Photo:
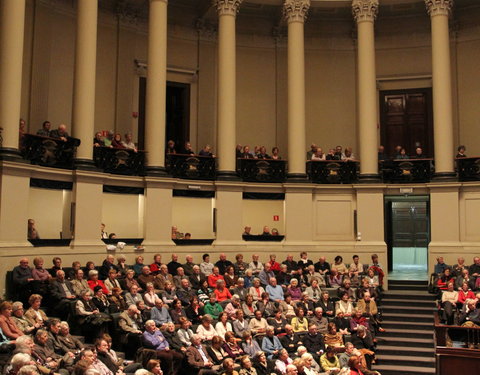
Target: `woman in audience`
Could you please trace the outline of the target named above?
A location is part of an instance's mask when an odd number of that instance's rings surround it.
[[[88,276],[90,271],[93,270],[95,270],[95,265],[93,261],[87,261],[85,268],[82,270],[84,270],[84,274]]]
[[[253,270],[249,268],[245,271],[244,280],[244,282],[245,288],[249,289],[250,288],[253,286],[253,281],[255,278],[255,276],[253,274]]]
[[[92,300],[93,303],[100,313],[108,313],[110,304],[107,298],[103,292],[103,291],[101,286],[95,286],[93,290],[94,294]]]
[[[378,300],[378,295],[377,291],[375,287],[371,287],[369,283],[369,281],[366,277],[364,278],[363,278],[361,282],[361,286],[358,288],[356,292],[357,296],[357,300],[362,300],[365,294],[365,293],[369,293],[372,299],[374,300]]]
[[[16,325],[24,334],[29,335],[34,333],[36,329],[41,327],[39,323],[35,325],[26,319],[24,315],[23,303],[18,301],[12,304],[12,318]]]
[[[204,343],[205,342],[210,342],[213,338],[213,337],[217,336],[217,333],[215,329],[211,323],[212,323],[212,318],[209,314],[205,314],[202,319],[202,323],[197,327],[196,334],[198,334]]]
[[[221,312],[218,317],[218,321],[216,324],[215,329],[217,332],[218,336],[225,338],[225,333],[228,331],[233,331],[232,326],[230,322],[228,322],[228,314],[225,312]]]
[[[30,324],[39,328],[43,327],[45,323],[48,318],[44,311],[40,308],[43,297],[37,294],[32,294],[29,298],[28,302],[29,302],[30,307],[25,313],[25,317],[30,323]],[[85,290],[89,290],[88,288]]]
[[[190,299],[190,304],[186,307],[185,312],[187,317],[193,325],[194,324],[200,324],[201,320],[201,319],[205,313],[204,309],[197,296],[192,296]]]
[[[116,133],[113,138],[112,141],[112,147],[119,149],[126,149],[126,148],[122,143],[122,138],[120,133]]]
[[[292,318],[291,323],[294,332],[297,333],[306,333],[308,330],[308,321],[306,317],[305,316],[305,310],[302,308],[297,308],[295,312],[296,312],[296,316]]]
[[[174,301],[177,297],[176,294],[176,290],[172,282],[168,281],[166,281],[164,286],[164,290],[162,293],[162,299],[164,303],[170,306],[172,306]]]
[[[163,372],[160,365],[160,361],[158,360],[153,360],[153,359],[148,361],[146,366],[145,369],[154,375],[163,375]]]
[[[328,372],[332,372],[334,373],[339,371],[340,369],[340,365],[339,360],[335,353],[335,349],[333,347],[329,346],[328,346],[325,353],[320,357],[320,364],[322,368],[323,371]]]
[[[221,279],[220,279],[216,281],[216,287],[213,291],[216,297],[218,303],[224,307],[229,303],[232,297],[232,296],[229,290],[225,286],[225,281]]]
[[[245,319],[243,311],[240,307],[236,310],[235,319],[232,323],[233,329],[235,334],[237,338],[242,338],[245,331],[249,330],[249,321]]]
[[[350,299],[349,300],[349,296],[348,292],[343,292],[340,297],[341,298],[338,302],[337,300],[335,310],[336,311],[338,315],[338,311],[343,313],[345,317],[349,317],[352,315],[353,311],[353,305]]]
[[[228,330],[225,334],[225,342],[223,346],[223,348],[230,358],[231,358],[235,361],[239,360],[240,356],[244,355],[245,353],[238,343],[238,341],[236,338],[234,333]]]
[[[108,277],[104,282],[105,285],[109,292],[111,293],[113,288],[118,287],[116,288],[121,288],[120,282],[117,279],[117,275],[118,273],[116,269],[112,268],[108,271]]]
[[[205,304],[204,309],[205,314],[207,314],[215,320],[217,320],[219,315],[223,310],[223,308],[218,302],[217,304],[216,296],[213,292],[210,296],[209,302]]]
[[[204,304],[208,303],[210,297],[209,297],[212,292],[208,285],[208,281],[206,280],[204,280],[200,286],[200,287],[197,292],[197,296],[198,296],[200,302]]]
[[[338,311],[333,321],[336,327],[337,331],[344,335],[348,335],[351,333],[349,332],[350,326],[350,318],[345,317],[343,312],[342,311]]]
[[[277,335],[284,332],[284,328],[287,323],[288,325],[288,323],[282,314],[282,310],[280,309],[276,309],[275,312],[274,316],[270,318],[268,318],[268,324],[274,328],[275,334],[276,335]]]
[[[302,291],[299,285],[298,286],[298,282],[297,278],[293,278],[292,280],[291,278],[290,284],[287,289],[289,294],[291,295],[292,301],[297,302],[295,301],[300,301],[302,297]]]
[[[343,335],[339,332],[337,332],[337,329],[334,323],[328,323],[327,329],[327,333],[324,336],[324,342],[326,346],[338,347],[342,347],[344,346]]]
[[[328,275],[327,279],[328,283],[331,288],[338,288],[342,286],[343,276],[344,275],[339,274],[337,270],[338,269],[333,268],[335,269],[331,269],[330,273]]]
[[[283,315],[287,321],[291,321],[292,318],[296,316],[295,312],[295,308],[296,304],[292,299],[292,298],[291,294],[287,292],[284,296],[284,301],[279,302],[279,308],[282,312]]]
[[[321,297],[321,288],[320,290],[318,279],[314,277],[315,278],[312,278],[310,282],[310,286],[306,288],[305,292],[307,293],[308,297],[308,299],[314,303],[315,304],[317,304]]]
[[[0,302],[0,327],[3,333],[8,339],[13,340],[17,339],[19,337],[25,335],[17,326],[12,318],[12,303],[8,301]]]
[[[260,279],[256,277],[256,278],[253,279],[253,284],[250,288],[249,290],[249,294],[252,296],[254,301],[262,300],[261,299],[262,293],[266,292],[265,291],[264,288],[260,285],[261,283]]]
[[[228,266],[225,273],[224,277],[226,289],[227,287],[229,290],[233,290],[237,282],[238,278],[235,274],[234,266]]]
[[[43,258],[39,257],[35,257],[33,261],[34,264],[34,268],[32,270],[32,276],[34,280],[38,281],[45,282],[51,279],[52,277],[48,271],[42,266],[44,266],[44,262]]]
[[[94,291],[95,286],[99,286],[102,288],[103,292],[106,296],[110,294],[108,290],[102,280],[99,280],[99,274],[97,270],[90,270],[88,274],[89,277],[88,284],[91,290]]]
[[[461,288],[458,292],[458,295],[457,306],[460,310],[462,308],[464,304],[467,299],[476,299],[475,294],[469,287],[469,286],[468,282],[464,282]]]
[[[333,318],[335,315],[335,306],[334,302],[330,299],[330,296],[328,291],[323,291],[321,295],[321,299],[318,302],[317,306],[322,308],[323,310],[323,314],[328,318]]]
[[[448,325],[454,325],[454,308],[458,301],[458,291],[454,290],[454,286],[453,282],[450,282],[447,287],[447,290],[443,291],[441,298],[442,303],[444,310],[444,319]]]
[[[92,341],[93,337],[98,337],[106,332],[108,322],[112,320],[108,315],[100,313],[91,300],[92,298],[92,293],[89,289],[81,292],[80,299],[76,303],[75,308],[77,320],[87,341]]]
[[[211,262],[210,264],[210,258],[209,254],[204,254],[202,257],[203,261],[200,265],[200,269],[203,274],[207,277],[212,274],[212,273],[214,266]]]
[[[248,318],[249,319],[253,318],[255,314],[256,307],[253,296],[250,294],[248,294],[244,303],[242,303],[242,309],[244,313],[244,316]]]
[[[279,148],[275,146],[275,147],[272,148],[272,153],[271,158],[275,160],[281,160],[281,156],[279,154]]]
[[[222,337],[218,336],[214,336],[212,339],[211,344],[210,346],[207,346],[207,352],[211,358],[213,362],[214,365],[221,365],[224,359],[228,358],[228,354],[223,348],[224,341]]]
[[[363,326],[368,329],[369,329],[369,323],[366,317],[364,317],[361,310],[357,309],[356,308],[353,312],[352,317],[350,320],[350,330],[352,333],[357,331],[359,326]]]
[[[344,263],[343,262],[343,257],[339,255],[334,258],[334,263],[331,267],[331,271],[335,269],[339,275],[346,275],[348,274],[348,270]]]
[[[117,313],[122,312],[128,308],[127,304],[120,288],[113,288],[112,290],[112,294],[108,297],[110,304],[110,311],[113,313]]]
[[[309,316],[314,314],[313,313],[315,308],[315,304],[309,299],[309,296],[307,292],[303,292],[302,295],[302,299],[296,303],[297,308],[298,307],[302,307],[304,309],[305,313],[305,314]]]
[[[244,352],[251,357],[253,357],[257,352],[261,351],[260,345],[259,345],[257,341],[252,338],[252,335],[250,331],[245,331],[243,335],[243,339],[242,346]]]
[[[273,316],[277,308],[274,302],[271,301],[267,292],[263,292],[265,293],[262,293],[261,300],[257,301],[256,304],[256,308],[261,311],[263,316],[266,318]]]
[[[172,304],[172,308],[169,312],[172,319],[175,324],[180,324],[180,320],[178,320],[182,317],[187,318],[185,311],[183,308],[182,303],[180,299],[175,299]]]
[[[81,268],[75,271],[74,279],[71,282],[72,287],[74,292],[76,296],[80,296],[81,292],[85,290],[89,290],[89,287],[87,282],[84,278],[84,272]]]
[[[256,370],[258,375],[269,375],[276,374],[275,369],[275,363],[272,361],[267,359],[267,358],[266,354],[262,351],[258,351],[255,355],[254,360],[254,366]]]
[[[253,357],[253,355],[246,355],[240,358],[240,362],[241,368],[239,372],[239,375],[258,375],[256,370],[253,366],[250,357]]]
[[[118,277],[119,279],[123,279],[126,277],[126,273],[129,268],[126,264],[126,257],[123,255],[119,255],[117,258],[117,267],[119,275]]]
[[[138,289],[139,293],[143,291],[138,282],[134,277],[135,275],[135,271],[129,268],[125,274],[125,279],[123,280],[124,288],[122,289],[129,290],[132,288],[132,285],[136,285]]]
[[[161,298],[155,292],[153,283],[149,282],[146,285],[146,290],[143,296],[143,297],[148,310],[154,307],[156,303]]]
[[[190,327],[191,327],[191,322],[187,318],[181,317],[179,320],[180,327],[178,330],[176,334],[178,338],[182,344],[182,351],[185,351],[191,344],[191,339],[194,333]]]
[[[145,266],[143,262],[144,262],[144,260],[143,256],[140,255],[135,258],[135,263],[132,268],[133,268],[136,277],[138,277],[142,272],[143,267]]]
[[[448,289],[448,285],[451,281],[453,284],[455,280],[454,278],[451,274],[451,272],[450,268],[445,268],[444,272],[443,273],[439,278],[437,282],[437,287],[441,290],[446,290]]]

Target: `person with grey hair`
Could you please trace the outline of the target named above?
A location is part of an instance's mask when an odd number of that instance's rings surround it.
[[[281,374],[285,374],[287,365],[291,364],[293,362],[289,355],[288,351],[285,349],[281,349],[278,354],[278,358],[275,362],[275,369]]]
[[[263,270],[264,266],[263,265],[259,260],[259,255],[257,254],[253,254],[252,257],[252,262],[249,263],[248,268],[252,270],[253,275],[257,276],[258,278],[259,273]]]
[[[261,286],[261,282],[259,278],[255,277],[253,280],[253,283],[249,290],[249,294],[252,295],[254,301],[256,301],[261,300],[262,296],[262,295],[265,291],[265,289]]]
[[[21,368],[24,366],[30,365],[32,361],[32,359],[30,355],[26,353],[17,353],[11,358],[10,363],[10,367],[8,373],[11,374],[16,374],[19,370]]]
[[[35,335],[35,345],[33,348],[32,355],[36,362],[42,366],[48,367],[54,371],[59,373],[63,375],[69,375],[69,371],[64,368],[60,368],[62,360],[67,364],[70,365],[73,363],[73,358],[71,361],[68,353],[63,357],[56,353],[54,351],[47,343],[49,339],[47,330],[39,329]]]
[[[243,302],[245,301],[249,291],[248,288],[245,287],[245,280],[243,277],[239,277],[237,280],[237,282],[231,293],[239,296],[241,302]]]
[[[268,359],[273,359],[273,357],[277,355],[283,348],[283,347],[280,341],[277,336],[274,335],[274,328],[271,326],[267,326],[266,330],[266,334],[263,338],[261,347],[263,351],[267,354]]]
[[[30,365],[26,365],[19,369],[19,371],[15,374],[20,375],[38,375],[40,374],[36,366],[34,365],[28,364]]]
[[[67,318],[70,311],[72,302],[76,299],[71,282],[65,278],[65,272],[61,269],[56,271],[56,279],[52,280],[49,285],[50,296],[51,298],[50,302],[53,307],[54,312],[63,319]]]
[[[26,318],[24,314],[24,310],[23,303],[19,301],[17,301],[12,304],[12,318],[17,326],[23,333],[27,335],[32,333],[38,328],[40,328],[40,324],[35,325]]]
[[[191,338],[191,345],[187,348],[186,353],[187,363],[190,371],[187,373],[196,373],[199,375],[213,375],[217,374],[218,366],[214,366],[212,359],[208,353],[206,347],[202,343],[202,338],[199,334],[194,334]]]
[[[196,291],[200,289],[202,285],[207,279],[205,274],[201,272],[201,268],[197,265],[193,265],[191,275],[189,275],[189,281],[192,288]]]
[[[69,351],[75,354],[79,354],[84,347],[84,344],[76,337],[71,335],[69,325],[65,320],[60,323],[59,335],[58,333],[57,338],[60,344]]]

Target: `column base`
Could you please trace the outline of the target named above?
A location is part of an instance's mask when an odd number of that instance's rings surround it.
[[[10,161],[21,162],[28,162],[23,159],[23,158],[20,151],[18,149],[14,148],[1,147],[0,150],[0,160]]]
[[[382,180],[379,174],[360,174],[359,173],[358,178],[359,183],[378,183],[382,182]]]
[[[74,169],[78,170],[93,171],[99,171],[99,170],[95,165],[93,161],[94,160],[87,159],[83,159],[79,158],[74,160]]]
[[[217,180],[222,181],[240,181],[240,179],[236,172],[234,171],[218,171],[217,174]]]
[[[287,176],[287,182],[290,183],[309,183],[310,181],[306,173],[288,173]]]
[[[458,178],[456,173],[454,172],[439,172],[434,174],[432,178],[432,181],[439,182],[449,182],[458,181]]]
[[[147,176],[158,177],[169,177],[168,173],[166,171],[165,167],[157,166],[148,166],[145,168]]]

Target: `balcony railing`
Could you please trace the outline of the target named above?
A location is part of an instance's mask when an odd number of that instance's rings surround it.
[[[323,160],[319,161],[307,161],[306,166],[307,174],[312,182],[324,184],[349,184],[357,181],[357,172],[359,165],[359,161],[346,161]]]
[[[140,176],[145,175],[144,164],[145,166],[145,152],[126,149],[121,149],[105,147],[94,147],[94,151],[93,155],[95,166],[107,173],[126,175],[138,175]]]
[[[430,182],[433,172],[433,159],[400,159],[398,160],[393,160],[383,161],[379,163],[379,171],[381,171],[384,183],[423,183]]]
[[[466,181],[480,181],[480,157],[471,157],[467,158],[456,158],[456,166],[458,173],[459,181],[465,182]]]
[[[216,158],[214,157],[192,155],[174,154],[168,154],[166,157],[166,167],[167,173],[176,178],[198,180],[216,180]]]
[[[237,172],[241,179],[246,182],[275,183],[280,183],[285,181],[286,177],[286,171],[287,161],[283,160],[265,159],[245,159],[237,159]]]
[[[23,141],[22,156],[32,164],[58,168],[73,169],[76,149],[80,144],[80,140],[72,137],[68,137],[66,142],[60,139],[40,136],[31,134],[25,134]]]

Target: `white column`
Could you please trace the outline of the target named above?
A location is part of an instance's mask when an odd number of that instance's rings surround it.
[[[95,106],[96,55],[97,45],[97,29],[98,7],[98,0],[83,0],[77,2],[77,27],[75,57],[74,90],[73,95],[72,132],[73,136],[80,139],[81,143],[77,149],[76,160],[77,168],[91,168],[93,164],[93,153],[92,138],[94,134]]]
[[[448,18],[453,5],[453,0],[425,0],[426,7],[431,19],[432,51],[432,70],[433,92],[434,132],[435,162],[435,175],[436,179],[455,179],[454,163],[453,122],[451,70],[451,62]]]
[[[166,90],[167,68],[167,0],[150,0],[149,19],[148,60],[147,82],[146,99],[145,142],[147,154],[147,170],[149,175],[165,175],[165,150],[166,116]]]
[[[215,0],[214,4],[217,10],[219,18],[218,35],[218,90],[217,111],[218,123],[217,127],[218,135],[218,154],[219,160],[218,175],[220,179],[236,179],[235,167],[236,127],[236,32],[235,28],[236,22],[236,17],[239,7],[243,0]]]
[[[0,0],[0,125],[3,129],[1,133],[3,140],[0,151],[0,157],[3,159],[16,159],[20,158],[18,149],[19,139],[19,125],[21,105],[21,91],[23,56],[25,12],[25,0]]]
[[[374,182],[379,179],[378,168],[377,102],[376,77],[374,33],[374,22],[378,12],[379,0],[352,0],[352,11],[357,24],[358,52],[357,51],[358,69],[358,104],[360,148],[360,180],[364,182]]]
[[[283,12],[288,24],[288,179],[291,181],[302,181],[306,179],[305,151],[305,77],[304,24],[310,5],[310,0],[285,0]]]

